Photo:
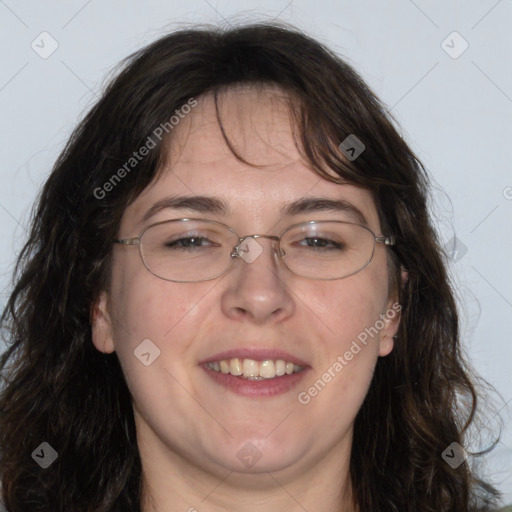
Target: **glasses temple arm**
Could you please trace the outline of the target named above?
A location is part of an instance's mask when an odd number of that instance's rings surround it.
[[[114,238],[113,243],[117,243],[125,245],[140,245],[140,239],[137,237],[132,237],[134,238],[119,239],[115,239]]]
[[[391,236],[390,237],[382,236],[377,236],[376,235],[375,240],[377,243],[383,243],[386,245],[395,245],[395,238]]]

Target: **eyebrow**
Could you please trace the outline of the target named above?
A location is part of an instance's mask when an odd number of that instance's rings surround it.
[[[164,209],[183,210],[190,210],[200,213],[223,215],[227,215],[231,212],[228,204],[221,198],[213,196],[198,196],[170,196],[158,201],[147,210],[141,220],[143,223],[148,221],[152,217]],[[317,212],[328,212],[345,213],[355,221],[365,226],[369,225],[362,211],[351,203],[343,199],[333,199],[318,197],[309,197],[296,200],[285,204],[280,211],[283,216],[292,216],[304,213]]]

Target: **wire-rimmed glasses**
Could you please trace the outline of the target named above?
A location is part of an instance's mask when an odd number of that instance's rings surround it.
[[[396,244],[393,236],[377,236],[368,228],[358,224],[342,221],[309,221],[295,224],[287,228],[278,236],[253,234],[240,237],[231,227],[213,220],[189,218],[183,218],[159,222],[146,227],[138,237],[117,239],[113,243],[138,246],[141,258],[148,271],[164,280],[183,283],[206,281],[219,277],[229,270],[239,258],[251,264],[264,250],[258,239],[265,238],[272,240],[275,256],[293,273],[302,277],[321,280],[333,280],[348,277],[364,269],[372,260],[377,242],[390,246]]]

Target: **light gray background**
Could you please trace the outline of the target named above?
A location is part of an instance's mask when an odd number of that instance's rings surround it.
[[[237,1],[195,0],[184,2],[159,0],[145,1],[125,1],[73,0],[68,2],[0,0],[0,105],[1,111],[0,186],[0,306],[5,305],[15,256],[25,237],[30,208],[40,187],[75,124],[95,101],[108,72],[124,57],[169,30],[191,22],[230,23],[278,18],[291,23],[323,41],[354,65],[380,98],[390,107],[405,136],[433,176],[435,187],[432,206],[444,244],[449,244],[455,232],[459,240],[451,264],[463,313],[464,344],[477,370],[497,388],[504,400],[496,405],[503,420],[510,423],[512,399],[511,379],[512,261],[512,174],[511,170],[512,120],[512,0],[430,1],[426,0],[360,1],[251,0]],[[505,501],[512,502],[512,430],[508,426],[487,465],[499,488],[507,494]],[[40,41],[45,30],[58,42],[58,49],[44,60],[31,47],[32,42],[49,49],[49,40]],[[466,43],[470,46],[459,56]],[[449,36],[455,30],[461,35]]]

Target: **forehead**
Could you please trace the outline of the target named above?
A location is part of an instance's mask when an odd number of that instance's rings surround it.
[[[258,166],[272,168],[301,158],[294,142],[287,95],[279,89],[268,86],[262,86],[258,88],[241,85],[233,89],[220,93],[216,100],[212,94],[208,94],[198,99],[198,104],[177,128],[172,140],[171,151],[177,153],[178,162],[211,163],[226,159],[231,160],[234,155],[225,142],[222,130],[237,151],[246,160]],[[222,128],[219,122],[220,116]]]
[[[258,222],[268,221],[275,224],[282,205],[304,197],[319,197],[347,200],[362,210],[370,226],[377,228],[379,223],[372,196],[369,191],[354,185],[341,185],[330,182],[319,176],[302,158],[296,146],[287,97],[281,90],[270,86],[256,87],[240,86],[219,95],[216,106],[214,95],[208,94],[197,99],[197,104],[172,131],[168,163],[154,182],[147,187],[127,210],[124,215],[128,221],[140,225],[140,219],[151,205],[169,195],[204,195],[220,197],[230,206],[230,217],[251,216]],[[238,154],[250,164],[244,163],[237,159],[226,142],[224,135]]]

